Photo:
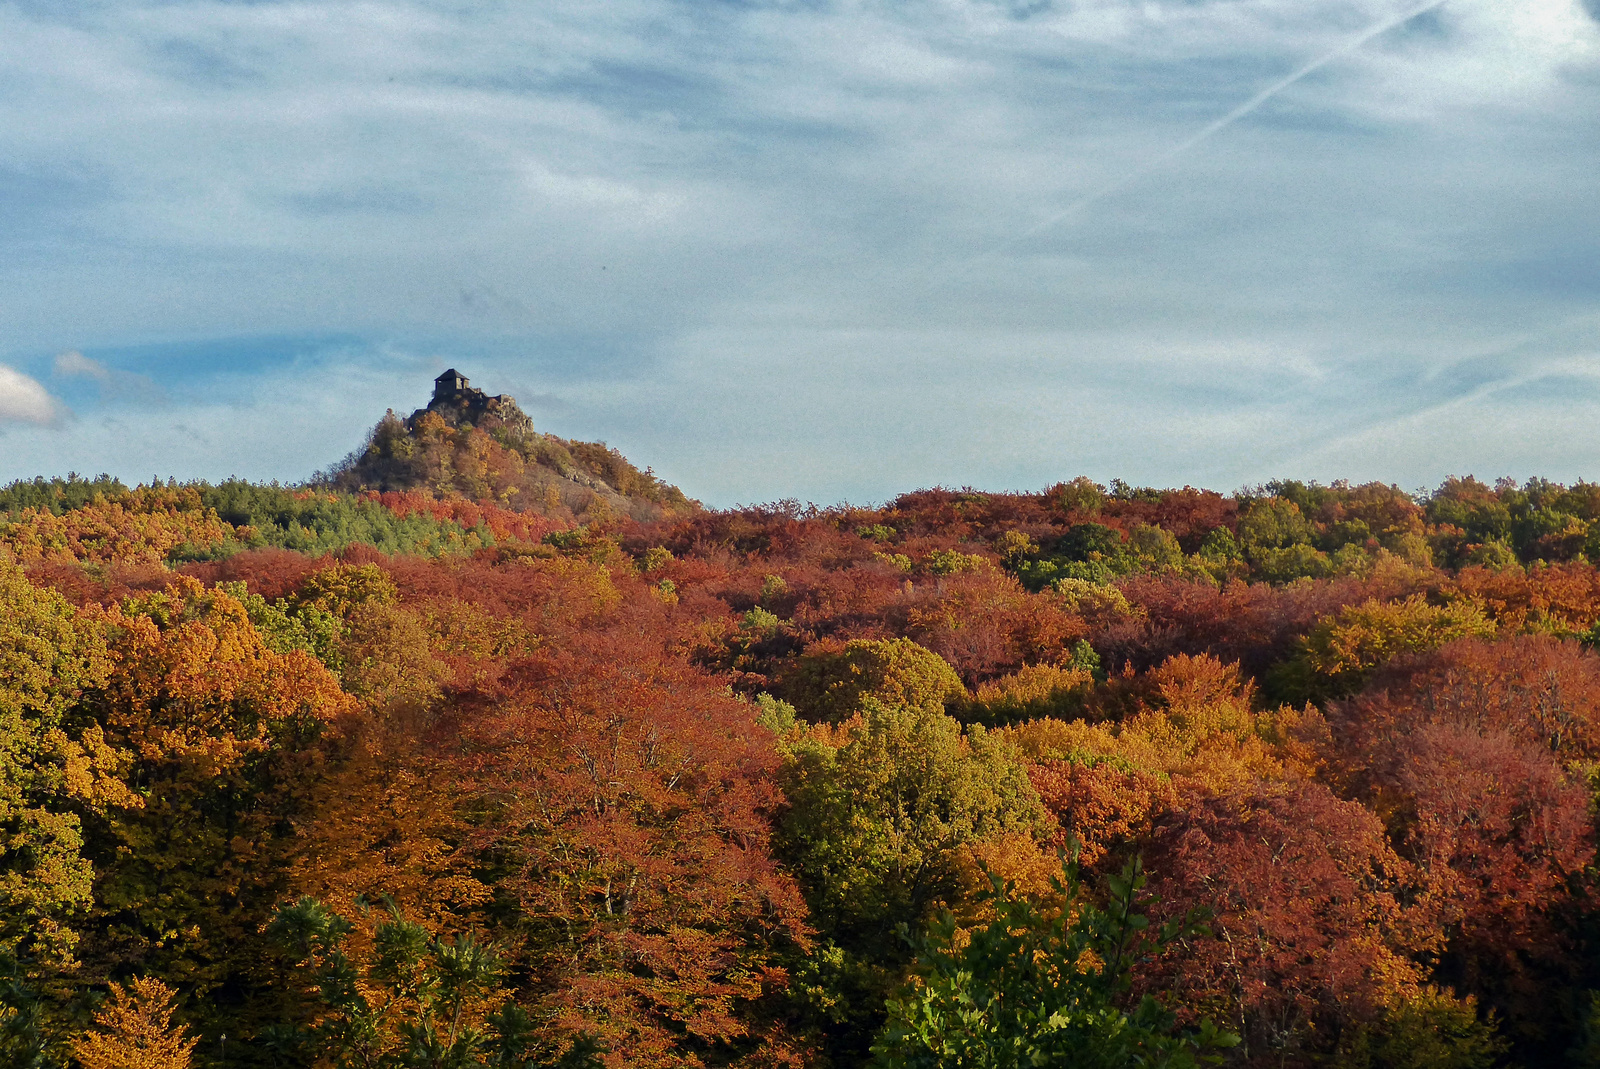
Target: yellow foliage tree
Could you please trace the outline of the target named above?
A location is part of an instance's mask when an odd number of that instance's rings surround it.
[[[1310,676],[1309,694],[1294,693],[1294,688],[1283,688],[1285,696],[1295,698],[1325,694],[1336,696],[1356,692],[1375,668],[1399,654],[1424,652],[1461,638],[1494,636],[1496,628],[1479,606],[1467,600],[1441,606],[1431,605],[1421,594],[1388,603],[1374,598],[1321,619],[1304,640],[1302,656],[1291,666]]]
[[[1074,719],[1082,716],[1085,696],[1093,689],[1094,680],[1090,671],[1081,667],[1043,664],[1025,666],[1015,673],[980,684],[976,690],[974,700],[961,711],[964,720],[1000,725],[1047,717]]]
[[[135,978],[127,985],[113,984],[109,1000],[95,1015],[96,1029],[74,1042],[73,1052],[82,1069],[188,1069],[196,1039],[186,1037],[186,1028],[172,1023],[174,991],[155,978]]]
[[[103,812],[110,805],[137,807],[140,803],[117,777],[126,755],[107,744],[97,725],[68,731],[67,711],[82,691],[102,685],[109,666],[103,633],[55,592],[34,587],[0,549],[0,955],[64,964],[70,962],[78,938],[69,921],[90,906],[92,870],[83,855],[81,811]]]
[[[937,654],[904,637],[886,640],[852,640],[841,646],[821,643],[806,652],[785,683],[785,695],[808,719],[831,722],[844,720],[862,708],[863,699],[872,698],[886,706],[905,707],[930,712],[942,712],[946,702],[966,697],[966,691],[954,668]]]
[[[1253,709],[1254,688],[1235,664],[1225,664],[1211,656],[1176,655],[1151,672],[1154,695],[1119,723],[1040,719],[998,731],[1029,763],[1030,778],[1045,803],[1080,844],[1086,864],[1098,863],[1114,843],[1138,838],[1164,810],[1176,804],[1181,790],[1221,793],[1244,788],[1260,780],[1279,781],[1313,770],[1317,759],[1309,742],[1327,727],[1315,709],[1280,708],[1259,713]]]
[[[97,852],[108,860],[95,873],[93,924],[102,943],[142,968],[182,981],[196,999],[196,1013],[210,1013],[207,996],[218,985],[260,967],[259,929],[296,826],[324,773],[326,748],[360,708],[322,664],[304,649],[275,654],[252,624],[245,605],[225,590],[205,588],[189,577],[176,577],[167,590],[140,595],[103,611],[113,671],[83,707],[97,717],[110,744],[133,754],[127,780],[138,785],[142,808],[112,812],[99,826]]]

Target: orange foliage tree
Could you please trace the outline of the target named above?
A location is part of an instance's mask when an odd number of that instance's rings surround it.
[[[163,564],[180,547],[197,554],[218,548],[234,534],[233,528],[221,519],[214,509],[202,508],[197,491],[140,487],[123,500],[103,501],[57,515],[46,509],[24,509],[13,518],[0,521],[0,545],[8,545],[21,563]]]
[[[88,821],[91,857],[97,868],[95,912],[85,943],[89,956],[102,970],[138,965],[206,994],[232,975],[259,973],[268,958],[240,952],[259,941],[259,928],[282,886],[281,851],[321,764],[316,745],[329,726],[355,707],[325,667],[305,651],[276,654],[266,646],[237,597],[182,577],[163,591],[129,599],[103,612],[112,667],[104,686],[85,696],[83,707],[104,729],[107,739],[132,755],[126,779],[144,803],[140,809],[118,809]]]
[[[770,854],[768,817],[782,799],[772,781],[777,759],[771,735],[756,723],[755,707],[724,694],[713,681],[667,655],[648,635],[621,625],[600,633],[571,633],[524,659],[460,713],[481,790],[496,810],[477,841],[482,852],[507,867],[500,885],[516,905],[530,963],[539,978],[544,1010],[560,1030],[597,1034],[615,1065],[669,1067],[791,1057],[781,1024],[755,1008],[785,987],[784,962],[807,945],[803,903],[793,883],[779,871]]]
[[[186,1028],[172,1023],[174,992],[158,979],[136,976],[127,985],[113,984],[108,1002],[95,1013],[95,1028],[73,1044],[73,1054],[84,1069],[188,1069],[197,1040],[186,1036]]]

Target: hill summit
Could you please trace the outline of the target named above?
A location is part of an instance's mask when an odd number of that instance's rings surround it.
[[[333,488],[354,491],[429,491],[441,497],[461,497],[582,523],[619,515],[646,521],[700,510],[700,505],[647,469],[642,471],[619,452],[602,442],[579,442],[540,432],[510,394],[489,395],[452,367],[436,378],[430,403],[402,419],[391,408],[368,435],[367,444],[333,469],[323,480]]]
[[[481,389],[471,387],[467,377],[452,367],[437,377],[433,396],[428,405],[412,414],[406,422],[413,427],[427,413],[436,413],[453,427],[476,426],[487,420],[525,435],[533,431],[532,421],[524,414],[510,395],[504,394],[489,396]]]

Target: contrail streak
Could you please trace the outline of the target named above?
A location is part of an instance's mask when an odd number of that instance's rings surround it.
[[[1429,0],[1404,12],[1381,21],[1263,89],[1244,102],[1177,145],[1135,170],[1110,182],[992,250],[989,255],[1021,242],[1055,226],[1093,204],[1118,192],[1171,162],[1257,110],[1276,95],[1325,66],[1392,30],[1443,5],[1448,0]]]
[[[1288,466],[1303,466],[1349,446],[1388,432],[1396,432],[1422,423],[1429,418],[1463,408],[1561,372],[1600,380],[1600,348],[1580,342],[1574,350],[1563,356],[1543,359],[1529,367],[1519,367],[1516,373],[1492,379],[1464,392],[1393,417],[1380,417],[1363,426],[1290,456]],[[1510,357],[1538,342],[1585,324],[1600,326],[1600,311],[1575,315],[1552,326],[1506,338],[1457,359],[1448,361],[1422,377],[1423,382],[1435,381],[1449,369]]]

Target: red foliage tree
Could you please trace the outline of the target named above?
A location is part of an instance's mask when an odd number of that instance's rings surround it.
[[[1345,747],[1346,759],[1361,762],[1378,757],[1396,735],[1405,735],[1426,724],[1457,725],[1484,731],[1505,731],[1517,739],[1539,745],[1564,762],[1600,759],[1600,658],[1573,642],[1542,635],[1525,635],[1494,642],[1472,639],[1450,643],[1434,652],[1398,659],[1375,677],[1365,693],[1333,711],[1332,719]]]
[[[1253,1064],[1306,1065],[1328,1048],[1339,1024],[1374,1018],[1395,986],[1413,981],[1414,973],[1402,954],[1416,942],[1402,896],[1410,871],[1386,842],[1381,822],[1360,804],[1339,799],[1319,783],[1300,781],[1282,785],[1263,785],[1222,794],[1193,791],[1157,825],[1147,863],[1164,910],[1176,916],[1196,905],[1210,908],[1217,939],[1195,942],[1186,953],[1169,957],[1158,970],[1181,995],[1186,1011],[1231,1020],[1245,1041],[1240,1052]]]
[[[1404,849],[1427,876],[1437,922],[1452,944],[1449,951],[1457,981],[1473,991],[1526,980],[1523,960],[1556,957],[1563,948],[1549,912],[1566,896],[1568,880],[1582,872],[1593,853],[1586,787],[1568,781],[1545,748],[1517,740],[1504,730],[1483,732],[1463,725],[1423,724],[1386,761],[1378,779],[1381,786],[1398,794],[1397,802],[1406,809]]]
[[[1441,958],[1440,977],[1498,1007],[1527,1042],[1559,1034],[1551,1016],[1556,1010],[1543,993],[1553,981],[1568,982],[1576,963],[1564,932],[1594,850],[1587,785],[1580,778],[1600,751],[1600,659],[1571,643],[1535,634],[1492,643],[1468,639],[1392,665],[1365,695],[1334,709],[1335,777],[1384,816],[1396,845],[1419,867]]]
[[[1112,622],[1093,642],[1110,664],[1129,663],[1139,669],[1151,667],[1178,653],[1210,654],[1225,662],[1239,662],[1248,674],[1259,677],[1274,663],[1293,655],[1297,643],[1322,617],[1374,597],[1386,600],[1415,592],[1423,577],[1399,572],[1366,579],[1346,578],[1299,583],[1284,587],[1231,582],[1219,589],[1212,584],[1162,576],[1130,577],[1119,585],[1128,600],[1144,613]]]

